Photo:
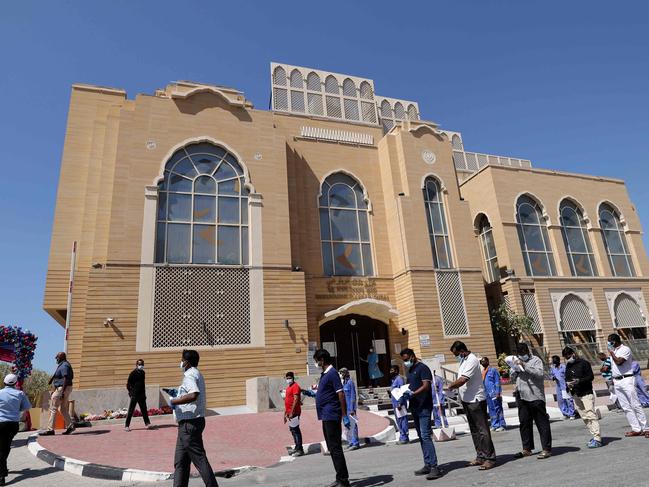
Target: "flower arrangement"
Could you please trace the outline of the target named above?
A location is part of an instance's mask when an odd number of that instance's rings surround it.
[[[109,419],[117,419],[126,418],[128,412],[126,408],[122,408],[114,411],[110,410],[106,410],[101,414],[94,414],[84,413],[80,415],[80,418],[85,421],[91,421],[91,422]],[[147,410],[149,416],[163,415],[172,413],[172,408],[168,406],[164,406],[160,408],[151,408]],[[133,417],[139,417],[143,414],[139,409],[134,412]]]
[[[21,383],[32,374],[32,362],[36,345],[37,336],[32,333],[28,330],[24,330],[20,327],[16,326],[6,326],[0,324],[0,344],[5,352],[0,359],[8,361],[13,358],[12,372],[17,375],[19,383]]]

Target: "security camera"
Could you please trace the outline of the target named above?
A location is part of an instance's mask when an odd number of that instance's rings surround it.
[[[110,317],[109,317],[105,319],[104,324],[106,326],[113,325],[114,319]]]

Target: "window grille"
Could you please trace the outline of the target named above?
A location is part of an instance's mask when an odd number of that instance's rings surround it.
[[[630,296],[622,292],[615,300],[614,306],[615,318],[615,328],[627,328],[646,327],[646,321],[637,302]]]
[[[464,152],[458,151],[453,151],[453,160],[456,168],[459,169],[467,169],[467,167],[464,156]]]
[[[413,104],[409,104],[407,109],[408,117],[409,120],[417,120],[419,119],[416,108]]]
[[[291,111],[296,112],[304,113],[305,111],[304,96],[304,92],[302,91],[291,90]]]
[[[629,252],[623,227],[618,213],[609,204],[601,204],[599,211],[599,216],[600,226],[609,262],[613,276],[631,277],[635,275],[634,269],[630,252]]]
[[[339,93],[339,87],[338,82],[334,76],[331,75],[326,78],[325,83],[325,92],[329,94],[334,94],[338,95]]]
[[[155,267],[155,288],[152,348],[224,346],[251,344],[249,270],[244,268],[224,268],[201,266]]]
[[[460,273],[456,271],[435,272],[444,334],[447,336],[465,336],[469,334],[463,291],[461,280]]]
[[[290,87],[293,88],[299,88],[299,89],[303,88],[303,81],[301,73],[296,69],[295,69],[291,72],[290,79]]]
[[[307,93],[308,107],[308,113],[316,115],[323,115],[323,106],[322,95],[319,94]]]
[[[468,170],[475,171],[477,171],[478,167],[477,159],[476,158],[476,154],[471,152],[465,152],[466,161]]]
[[[353,121],[359,120],[359,113],[358,104],[357,100],[353,99],[344,99],[345,118],[348,120],[355,120]]]
[[[320,92],[321,90],[321,82],[320,78],[316,73],[312,72],[307,76],[307,90],[312,91]]]
[[[273,105],[274,110],[285,111],[289,111],[288,98],[288,90],[274,87],[273,90],[273,97],[274,107]]]
[[[539,314],[534,291],[523,291],[521,295],[522,302],[525,315],[532,319],[532,327],[533,333],[538,334],[543,333]]]
[[[327,116],[334,118],[342,118],[341,102],[339,97],[326,96],[326,108]]]
[[[560,307],[560,318],[561,316],[560,328],[562,332],[568,332],[594,330],[596,329],[594,320],[588,307],[582,299],[574,295],[568,295],[563,300]]]
[[[369,100],[373,100],[374,97],[373,92],[371,86],[368,82],[364,81],[363,81],[360,86],[360,97],[363,99]]]
[[[488,160],[487,155],[483,154],[479,154],[477,155],[478,161],[478,167],[481,168],[487,165],[488,164]]]
[[[361,104],[361,110],[362,120],[366,122],[372,123],[376,123],[376,105],[372,102],[364,102],[364,100]]]
[[[273,82],[275,85],[282,86],[286,86],[286,74],[285,70],[281,67],[276,67],[273,74]]]
[[[343,85],[343,95],[347,97],[354,97],[354,99],[357,95],[356,91],[356,87],[354,83],[351,79],[348,78],[344,80]]]
[[[462,142],[459,136],[457,135],[453,135],[452,138],[452,148],[455,150],[462,151],[464,150]]]
[[[405,111],[403,106],[400,102],[396,102],[394,106],[394,113],[395,119],[400,120],[404,120],[406,119],[405,115]]]

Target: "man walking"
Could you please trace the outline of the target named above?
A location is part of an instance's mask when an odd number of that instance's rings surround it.
[[[5,386],[0,392],[0,486],[5,486],[5,479],[8,475],[7,459],[11,449],[12,441],[19,429],[20,412],[30,409],[31,405],[27,397],[23,391],[16,389],[16,385],[18,380],[16,375],[12,374],[8,374],[4,379]]]
[[[401,388],[404,384],[403,378],[400,374],[400,370],[398,365],[392,365],[390,369],[390,377],[391,381],[390,392],[390,397],[394,411],[395,419],[399,432],[399,438],[398,445],[409,444],[409,431],[407,414],[405,414],[398,416],[397,411],[400,407],[397,401],[392,394],[392,390]]]
[[[205,428],[205,415],[206,391],[204,378],[197,368],[200,358],[198,352],[194,350],[183,350],[180,367],[184,374],[182,383],[175,398],[171,399],[171,403],[178,426],[177,438],[174,462],[175,469],[173,487],[188,487],[190,471],[190,464],[194,465],[199,473],[206,487],[218,487],[212,468],[207,458],[203,443],[202,433]]]
[[[294,440],[295,447],[288,453],[295,457],[303,456],[304,454],[302,438],[302,434],[300,428],[301,404],[301,388],[295,381],[294,373],[290,371],[285,374],[285,378],[287,385],[285,392],[285,401],[284,424],[288,422],[289,428]]]
[[[51,393],[49,410],[50,414],[47,430],[38,434],[41,436],[47,436],[56,434],[54,430],[57,411],[60,411],[64,419],[64,427],[66,428],[63,434],[67,435],[73,432],[75,428],[74,424],[69,414],[69,398],[72,391],[74,373],[72,368],[68,361],[65,352],[59,352],[55,357],[57,364],[57,368],[47,384],[54,386],[53,392]]]
[[[351,451],[359,449],[360,445],[358,431],[357,408],[357,399],[356,388],[354,383],[347,368],[341,368],[339,371],[343,385],[343,391],[345,396],[347,421],[344,421],[349,424],[349,426],[345,425],[348,431],[349,444],[347,450]]]
[[[320,349],[314,353],[314,360],[323,371],[318,384],[316,395],[316,408],[318,419],[322,421],[322,427],[327,449],[329,450],[336,473],[336,480],[327,487],[350,487],[348,471],[342,447],[342,429],[341,422],[343,418],[343,414],[347,409],[343,387],[338,373],[332,365],[332,360],[328,350]]]
[[[145,425],[147,429],[153,429],[149,419],[146,401],[146,390],[145,379],[144,362],[141,358],[136,361],[136,367],[129,375],[126,386],[130,399],[129,407],[125,424],[125,431],[130,431],[130,425],[133,414],[135,410],[135,406],[138,405],[140,409]]]
[[[457,380],[449,385],[449,389],[458,389],[459,396],[466,414],[476,452],[476,458],[469,464],[473,466],[479,466],[479,470],[488,470],[496,467],[496,455],[490,432],[487,414],[487,405],[479,359],[468,350],[467,346],[462,341],[455,341],[450,349],[460,363]]]
[[[491,423],[491,430],[499,432],[505,430],[506,426],[502,403],[502,391],[501,380],[499,370],[495,367],[490,367],[489,357],[482,357],[480,363],[483,368],[483,383],[484,383],[489,416]]]
[[[432,429],[431,420],[433,403],[432,398],[432,374],[430,368],[417,359],[414,351],[409,348],[401,350],[400,355],[407,370],[407,382],[410,388],[404,394],[400,401],[408,400],[409,407],[420,442],[425,466],[413,473],[417,475],[426,475],[426,479],[431,480],[441,477],[441,473],[438,467],[438,461],[435,448],[432,439]]]
[[[518,458],[530,456],[534,448],[533,423],[535,423],[540,436],[543,451],[538,455],[537,459],[545,459],[551,457],[552,439],[549,419],[546,409],[544,385],[544,372],[543,361],[538,357],[531,355],[527,344],[520,342],[517,346],[517,358],[511,374],[512,381],[516,384],[516,393],[520,426],[520,432],[522,443],[522,451],[514,455]]]
[[[608,348],[611,361],[611,370],[615,394],[632,430],[625,432],[625,436],[629,437],[642,435],[649,436],[649,431],[647,431],[647,420],[637,395],[632,367],[633,357],[630,348],[622,343],[619,335],[613,333],[608,336]]]
[[[562,352],[562,355],[566,361],[565,374],[567,389],[573,397],[575,408],[591,433],[592,437],[588,444],[588,448],[598,448],[602,446],[602,440],[600,432],[600,427],[595,408],[595,396],[593,391],[592,384],[594,377],[590,363],[581,358],[577,357],[573,349],[569,347],[565,347]]]

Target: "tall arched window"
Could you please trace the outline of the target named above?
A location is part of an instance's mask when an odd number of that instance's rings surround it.
[[[567,200],[562,200],[560,207],[560,221],[563,238],[571,270],[572,276],[593,276],[597,275],[595,261],[589,239],[583,214],[580,208],[574,202]]]
[[[613,275],[627,277],[635,275],[631,256],[626,241],[623,228],[617,211],[609,205],[604,203],[599,207],[599,220],[605,246]]]
[[[159,183],[156,237],[156,263],[177,263],[243,265],[248,265],[248,191],[244,186],[244,178],[242,169],[235,157],[224,149],[208,143],[196,143],[176,151],[166,164],[163,181]]]
[[[516,205],[516,215],[519,240],[525,264],[526,271],[528,276],[551,276],[556,275],[555,265],[546,225],[543,221],[543,217],[541,209],[537,202],[527,196],[520,196]]]
[[[336,275],[347,275],[366,276],[373,275],[373,268],[367,203],[364,198],[362,186],[355,179],[343,173],[334,173],[327,177],[322,185],[319,205],[321,240],[324,274],[329,276]]]
[[[441,186],[438,180],[432,177],[427,177],[424,185],[423,192],[427,217],[429,234],[433,255],[433,263],[435,268],[444,269],[453,267],[449,235],[445,216],[444,205],[441,193]]]
[[[485,263],[486,279],[489,283],[499,280],[500,274],[494,241],[492,228],[488,219],[485,215],[481,215],[478,224],[479,235],[483,257]]]

